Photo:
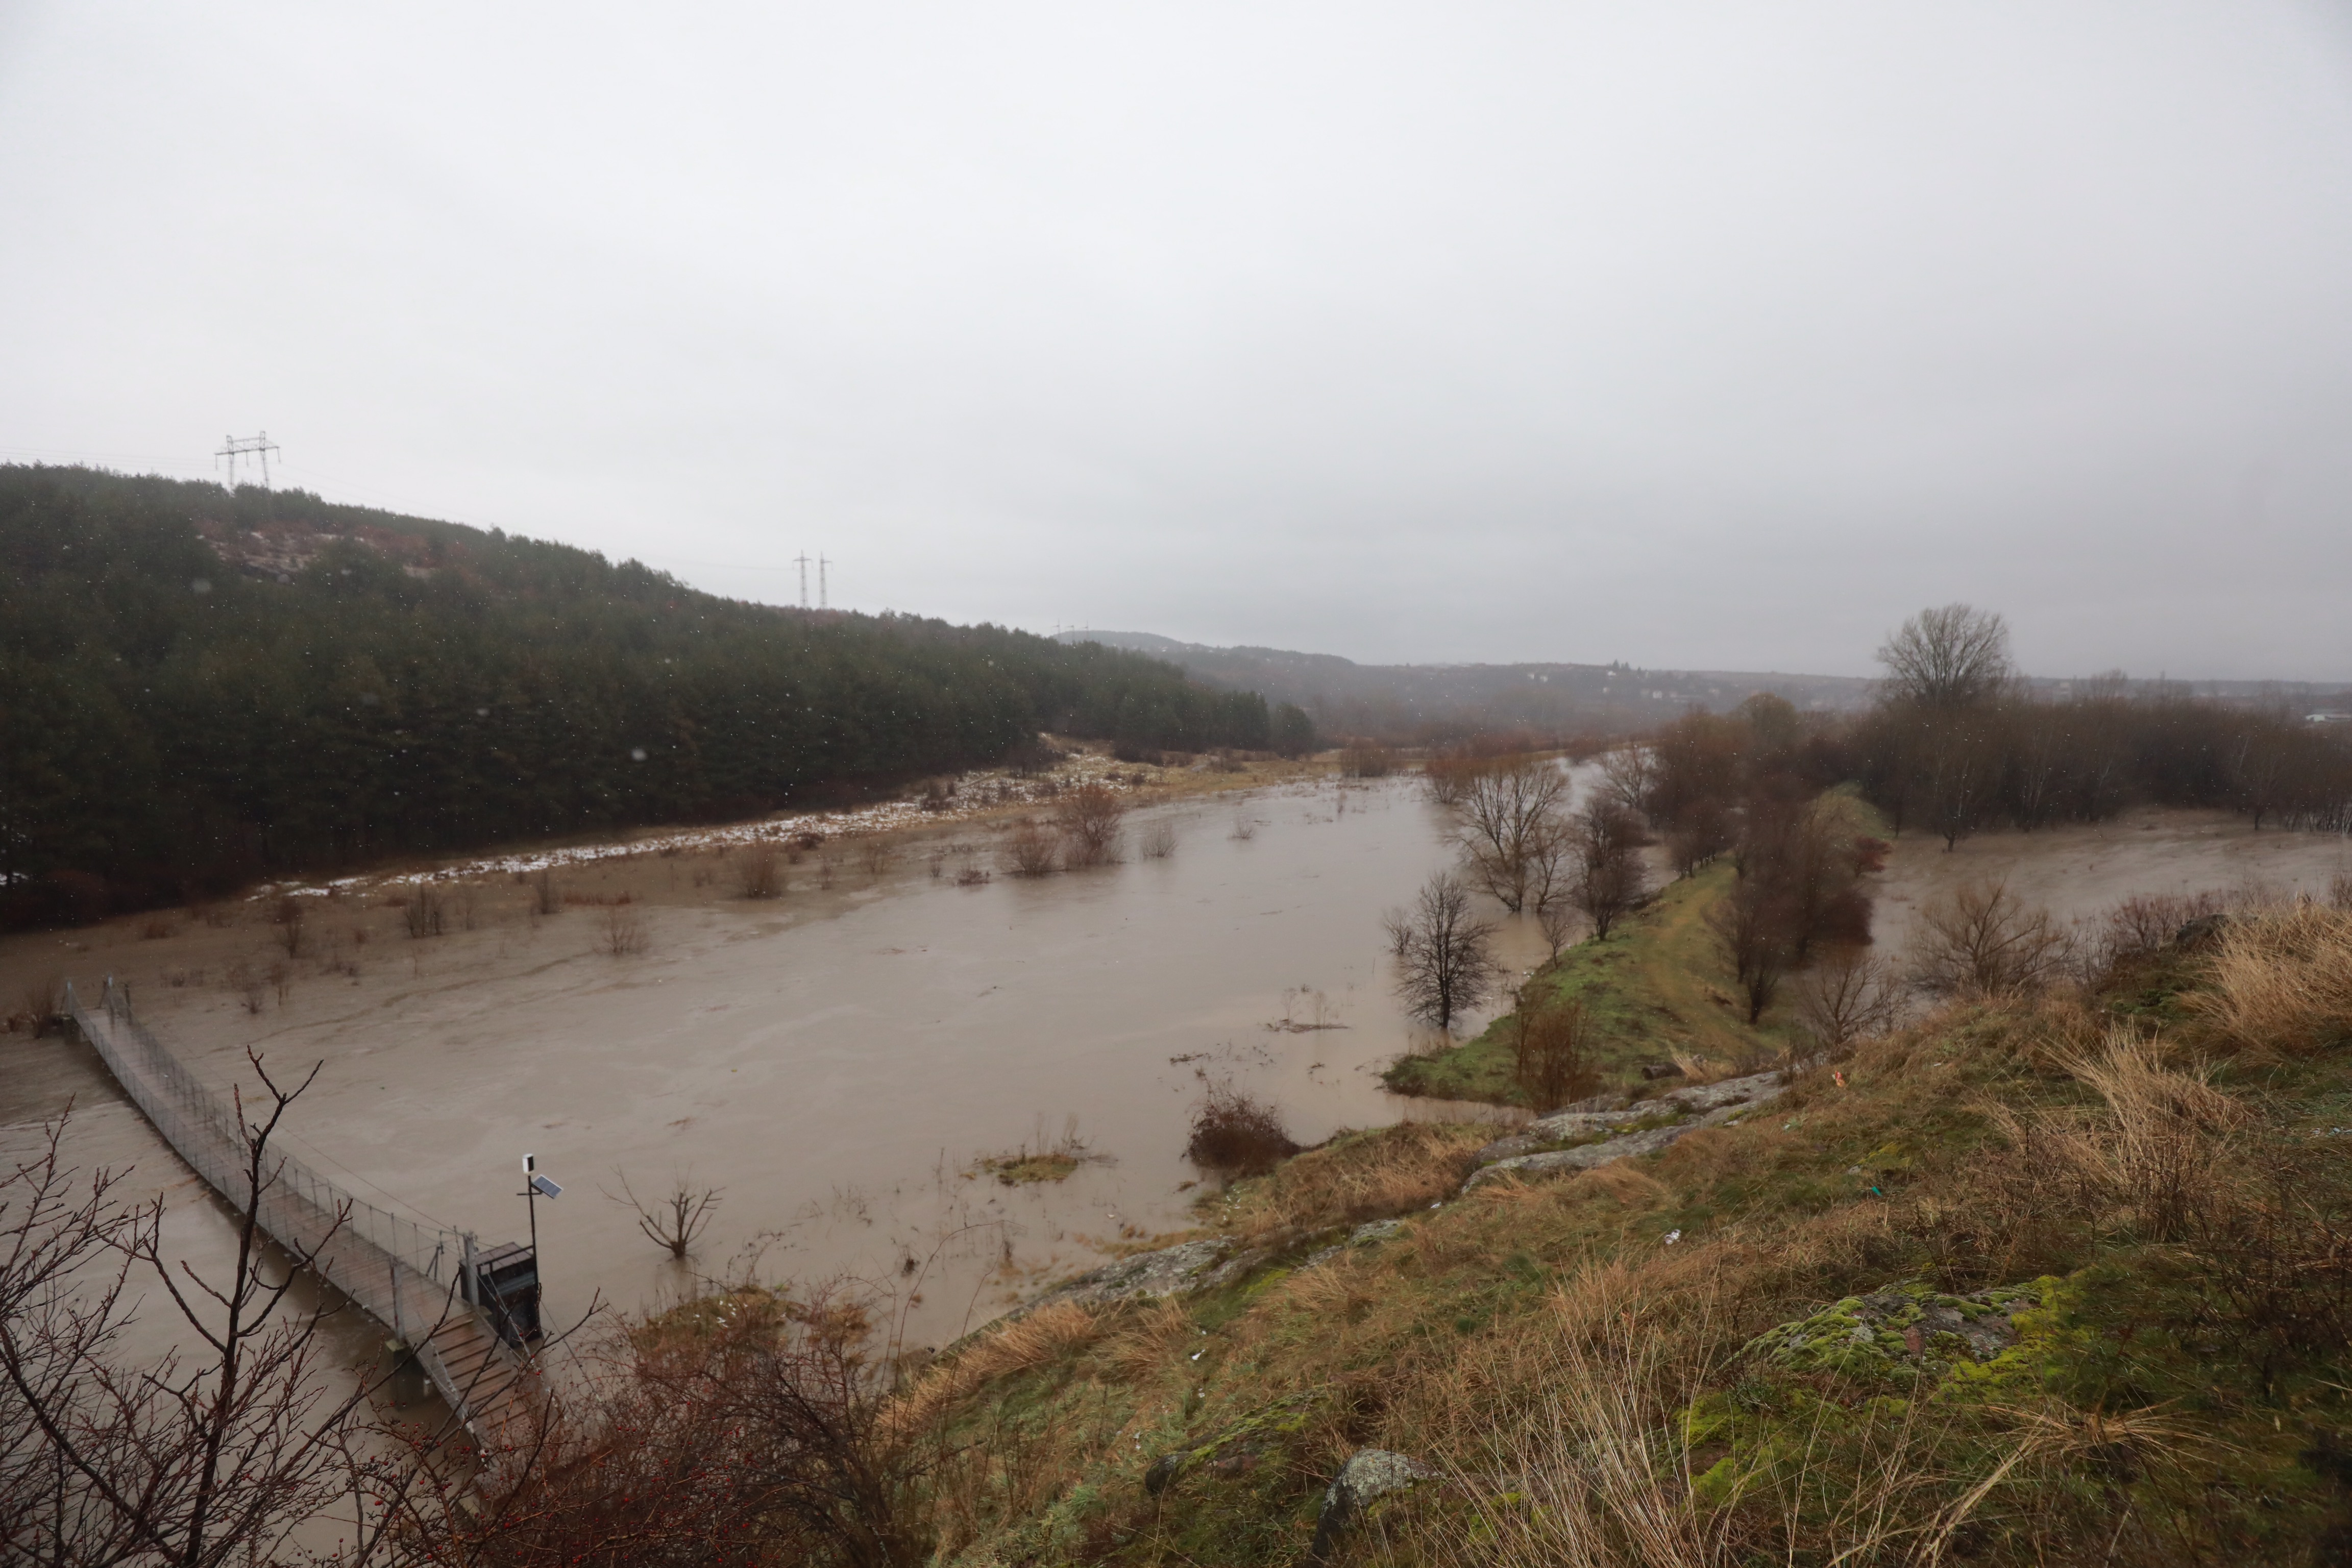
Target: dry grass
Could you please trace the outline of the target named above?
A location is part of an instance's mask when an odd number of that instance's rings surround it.
[[[932,1430],[948,1412],[970,1399],[983,1384],[1059,1359],[1101,1337],[1102,1326],[1084,1306],[1064,1301],[1038,1309],[993,1331],[986,1331],[957,1352],[934,1363],[886,1406],[881,1418],[885,1430],[907,1433]]]
[[[1174,1299],[1163,1299],[1142,1305],[1117,1332],[1103,1342],[1095,1359],[1114,1380],[1124,1383],[1143,1381],[1174,1365],[1185,1348],[1195,1344],[1199,1333],[1188,1311]]]
[[[2233,918],[2225,927],[2210,960],[2211,989],[2189,998],[2231,1047],[2257,1058],[2308,1055],[2352,1038],[2352,910],[2305,901],[2278,910]]]
[[[2088,1119],[2053,1110],[2040,1115],[2044,1146],[2100,1200],[2109,1217],[2148,1240],[2168,1241],[2183,1234],[2196,1208],[2217,1202],[2233,1136],[2249,1120],[2243,1104],[2212,1086],[2204,1073],[2168,1067],[2162,1047],[2122,1027],[2113,1027],[2095,1050],[2058,1052],[2057,1065],[2101,1095],[2106,1114]]]
[[[1230,1193],[1219,1216],[1221,1225],[1253,1242],[1415,1210],[1453,1194],[1469,1172],[1473,1152],[1495,1135],[1491,1127],[1409,1122],[1366,1133],[1341,1136],[1325,1146],[1298,1154],[1262,1179]]]

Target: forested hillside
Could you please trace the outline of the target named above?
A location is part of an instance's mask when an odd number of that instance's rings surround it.
[[[714,598],[638,563],[503,533],[323,502],[317,496],[43,467],[0,466],[0,916],[14,921],[71,918],[232,885],[258,875],[528,837],[754,813],[823,793],[1003,760],[1045,730],[1160,748],[1302,746],[1311,736],[1304,715],[1251,693],[1216,692],[1142,655],[916,617],[787,610]]]

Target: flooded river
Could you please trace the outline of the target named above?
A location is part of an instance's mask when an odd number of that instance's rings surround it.
[[[496,1243],[526,1234],[519,1158],[528,1151],[565,1191],[538,1214],[550,1316],[566,1321],[595,1301],[641,1312],[712,1279],[858,1278],[897,1293],[914,1342],[949,1339],[1118,1242],[1186,1226],[1200,1175],[1181,1156],[1190,1114],[1209,1083],[1229,1081],[1278,1105],[1298,1140],[1450,1109],[1386,1096],[1377,1070],[1415,1040],[1390,993],[1380,918],[1453,859],[1445,818],[1403,781],[1311,784],[1155,805],[1129,817],[1123,864],[1055,876],[958,883],[960,868],[995,868],[1002,831],[971,824],[907,845],[892,867],[795,866],[782,900],[730,898],[723,858],[643,855],[568,872],[575,905],[544,920],[512,877],[478,884],[447,936],[412,941],[380,896],[322,900],[285,991],[250,1013],[225,973],[268,962],[267,905],[254,902],[142,941],[140,920],[7,942],[8,984],[47,966],[90,984],[105,972],[132,977],[143,1017],[215,1084],[241,1081],[248,1045],[289,1071],[324,1065],[290,1121],[289,1147],[365,1198]],[[1897,957],[1918,905],[1955,881],[1994,875],[2069,919],[2136,893],[2244,886],[2320,892],[2347,864],[2344,840],[2252,830],[2218,814],[2134,812],[2108,825],[1966,840],[1956,854],[1916,835],[1900,844],[1878,890],[1880,951]],[[135,1188],[168,1191],[172,1247],[201,1267],[226,1267],[228,1223],[83,1048],[18,1035],[0,1038],[0,1142],[20,1151],[39,1119],[78,1103],[71,1152],[80,1164],[136,1165]],[[714,1221],[682,1265],[646,1237],[621,1191],[656,1204],[679,1182],[720,1193]],[[1072,1128],[1089,1156],[1066,1182],[1008,1187],[981,1161],[1061,1142]],[[646,951],[616,958],[604,940],[615,907],[639,924]],[[1505,955],[1522,968],[1541,955],[1527,922],[1506,922]],[[129,1348],[163,1349],[170,1324],[151,1312]],[[1166,858],[1137,853],[1158,827],[1173,831]],[[348,1328],[354,1356],[369,1350],[370,1330]]]
[[[291,1148],[364,1197],[499,1242],[525,1233],[518,1160],[527,1151],[565,1190],[538,1213],[549,1313],[564,1320],[598,1300],[629,1311],[655,1308],[706,1278],[856,1276],[899,1291],[914,1341],[950,1338],[1052,1278],[1099,1260],[1102,1244],[1184,1226],[1199,1174],[1181,1158],[1189,1116],[1209,1081],[1230,1081],[1279,1105],[1300,1142],[1435,1109],[1386,1096],[1376,1073],[1412,1039],[1388,987],[1380,916],[1452,859],[1442,816],[1402,782],[1305,785],[1150,807],[1129,816],[1124,864],[1049,877],[957,885],[958,864],[993,865],[986,837],[943,865],[917,849],[887,872],[766,902],[635,903],[646,951],[617,959],[602,947],[603,911],[590,905],[538,921],[515,908],[486,909],[475,930],[414,942],[384,924],[363,948],[360,976],[305,978],[256,1016],[223,987],[139,983],[142,1016],[215,1084],[240,1079],[247,1044],[278,1067],[325,1067],[291,1117]],[[172,1175],[179,1196],[198,1197],[84,1051],[9,1037],[0,1120],[19,1124],[79,1095],[77,1155]],[[682,1266],[646,1237],[619,1194],[625,1179],[640,1199],[659,1200],[679,1180],[721,1192],[714,1223]],[[983,1158],[1061,1141],[1072,1127],[1090,1155],[1066,1182],[1009,1187],[977,1167]],[[191,1200],[173,1221],[199,1258],[226,1243],[219,1211]],[[128,944],[60,958],[78,978],[149,958]],[[1523,967],[1541,955],[1534,933],[1515,921],[1505,931],[1507,954]],[[1173,854],[1143,859],[1135,849],[1160,825],[1174,830]]]

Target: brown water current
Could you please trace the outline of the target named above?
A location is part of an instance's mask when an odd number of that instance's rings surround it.
[[[636,910],[647,951],[618,959],[602,949],[602,910],[579,907],[540,922],[509,918],[425,942],[379,935],[361,981],[306,981],[258,1016],[224,990],[140,985],[142,1016],[215,1083],[243,1079],[248,1044],[278,1066],[325,1064],[290,1119],[292,1149],[366,1197],[498,1242],[525,1234],[519,1157],[531,1152],[565,1193],[538,1211],[550,1316],[576,1317],[595,1299],[629,1311],[650,1310],[711,1278],[859,1278],[896,1291],[913,1342],[952,1338],[1051,1278],[1099,1261],[1105,1245],[1187,1226],[1201,1173],[1181,1158],[1190,1111],[1210,1079],[1227,1079],[1280,1106],[1299,1141],[1444,1109],[1387,1096],[1376,1073],[1413,1038],[1389,990],[1380,916],[1453,859],[1443,816],[1403,782],[1302,786],[1151,807],[1129,816],[1122,865],[961,887],[916,856],[858,889]],[[1,1049],[0,1121],[21,1124],[80,1094],[79,1159],[172,1165],[85,1051],[15,1036]],[[649,1202],[680,1181],[722,1190],[714,1222],[682,1266],[646,1238],[619,1194],[623,1179]],[[1060,1141],[1071,1126],[1092,1154],[1066,1181],[1010,1187],[977,1167],[982,1158]],[[1508,921],[1505,952],[1521,967],[1541,956],[1532,930]],[[1172,856],[1138,858],[1144,834],[1162,820],[1176,831]]]

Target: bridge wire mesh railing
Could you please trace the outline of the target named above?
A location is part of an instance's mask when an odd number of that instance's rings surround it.
[[[356,1197],[298,1158],[271,1150],[266,1156],[256,1214],[262,1229],[295,1254],[310,1258],[314,1269],[412,1348],[462,1420],[471,1421],[469,1402],[448,1377],[428,1338],[448,1315],[473,1310],[462,1275],[475,1247],[470,1234],[424,1225]],[[248,1143],[237,1107],[199,1079],[133,1016],[127,990],[108,980],[99,1001],[101,1027],[69,984],[67,1007],[80,1033],[98,1051],[121,1086],[183,1159],[241,1211],[255,1199]]]

